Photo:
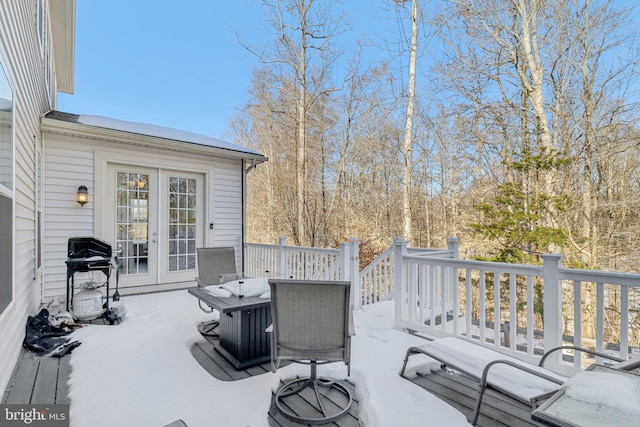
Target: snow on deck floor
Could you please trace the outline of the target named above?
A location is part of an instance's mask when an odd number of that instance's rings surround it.
[[[268,412],[271,401],[271,391],[279,384],[279,379],[308,374],[308,366],[292,364],[273,373],[269,373],[233,382],[220,381],[210,376],[191,355],[191,346],[202,339],[195,328],[197,324],[213,317],[200,311],[196,299],[184,291],[173,292],[123,298],[127,313],[123,323],[117,326],[89,326],[75,332],[74,337],[83,343],[71,355],[72,374],[70,379],[71,423],[73,427],[98,426],[161,426],[177,419],[183,419],[189,427],[228,426],[268,426]],[[381,302],[354,312],[356,334],[352,341],[352,364],[350,381],[355,383],[360,401],[360,420],[365,427],[444,425],[449,427],[469,426],[464,415],[398,375],[407,347],[425,343],[423,339],[393,329],[393,302]],[[343,363],[319,366],[319,374],[341,379],[346,378],[347,370]]]

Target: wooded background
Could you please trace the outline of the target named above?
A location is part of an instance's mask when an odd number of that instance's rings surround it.
[[[352,29],[337,0],[260,0],[272,39],[257,46],[239,38],[240,44],[257,57],[248,101],[232,124],[237,142],[254,147],[270,159],[248,174],[248,241],[276,243],[279,235],[290,236],[289,244],[330,247],[351,237],[361,238],[361,261],[363,265],[389,246],[394,236],[404,236],[415,247],[445,247],[447,237],[459,237],[462,257],[537,264],[540,253],[563,253],[565,266],[640,272],[640,155],[638,121],[638,27],[633,3],[608,0],[457,0],[371,1],[379,14],[397,22],[396,40],[361,40],[358,45],[341,43]],[[380,53],[371,60],[371,49]]]

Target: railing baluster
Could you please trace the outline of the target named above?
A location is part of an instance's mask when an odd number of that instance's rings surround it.
[[[596,351],[602,352],[604,349],[604,284],[599,282],[600,283],[596,283]],[[601,363],[600,357],[595,359],[600,363]]]
[[[393,269],[389,258],[387,258],[380,264],[379,268],[381,272],[381,276],[378,283],[378,295],[379,301],[381,300],[392,292],[393,274]]]
[[[517,351],[517,344],[516,339],[518,326],[517,311],[517,278],[515,273],[509,273],[509,287],[510,293],[509,302],[510,318],[509,339],[509,348],[513,351]]]
[[[578,347],[582,345],[582,282],[577,280],[573,280],[574,290],[574,345]],[[574,357],[574,367],[577,369],[582,367],[582,352],[575,352]]]
[[[480,312],[479,315],[480,320],[479,329],[480,342],[485,343],[486,316],[486,304],[485,297],[486,299],[485,271],[479,270],[480,279],[479,298],[480,296],[479,305]]]
[[[436,326],[436,311],[437,307],[436,294],[436,289],[437,285],[434,279],[434,275],[435,267],[431,265],[427,264],[426,266],[426,272],[425,276],[427,277],[428,285],[428,303],[430,318],[430,326],[434,329]]]
[[[436,265],[431,265],[432,274],[432,283],[434,288],[434,292],[435,298],[432,304],[435,306],[435,312],[436,318],[439,314],[441,320],[440,323],[440,328],[442,331],[442,326],[444,321],[444,317],[446,308],[444,300],[444,296],[442,294],[441,278],[441,274],[440,266]]]
[[[381,262],[371,271],[375,272],[375,276],[376,278],[374,282],[375,284],[375,294],[376,298],[375,301],[377,302],[382,300],[383,295],[386,295],[386,288],[385,284],[387,283],[386,262]]]
[[[382,301],[383,297],[390,293],[390,289],[388,285],[391,275],[389,268],[388,262],[386,260],[380,264],[373,270],[376,274],[377,278],[376,283],[376,301]]]
[[[501,300],[500,296],[501,284],[500,282],[501,274],[499,271],[495,271],[494,274],[494,339],[494,344],[497,348],[501,346],[501,306]]]
[[[466,322],[465,329],[466,336],[470,338],[472,335],[472,320],[473,314],[472,307],[473,299],[472,276],[472,269],[468,267],[466,268],[465,281],[466,295],[465,297],[466,301],[465,324]]]
[[[527,353],[530,357],[534,355],[534,347],[535,343],[534,330],[535,319],[534,310],[534,276],[530,275],[527,275],[527,280],[526,284],[527,288],[527,325],[526,323],[527,331]]]
[[[408,303],[407,312],[408,320],[413,321],[415,320],[415,311],[417,290],[416,287],[416,278],[415,269],[418,267],[415,265],[407,265],[407,305]]]
[[[449,275],[448,280],[449,286],[451,290],[453,302],[453,335],[459,335],[459,325],[460,307],[459,294],[457,288],[458,268],[453,267],[448,270]]]
[[[376,266],[377,267],[373,270],[376,275],[375,287],[376,285],[376,302],[381,300],[390,292],[387,285],[390,279],[390,274],[389,267],[386,260],[385,261]]]
[[[418,316],[420,324],[425,324],[426,320],[425,311],[429,305],[429,301],[427,295],[427,290],[430,285],[428,282],[428,270],[425,269],[424,266],[417,266],[418,272],[417,278],[418,284]]]
[[[626,360],[629,354],[628,350],[629,328],[629,287],[625,285],[621,287],[620,314],[620,357]]]
[[[379,293],[378,272],[378,266],[375,266],[370,272],[372,276],[370,280],[372,284],[372,288],[373,297],[372,302],[377,302],[379,297]]]
[[[322,257],[322,264],[321,262],[322,267],[321,276],[323,280],[331,280],[330,272],[331,264],[330,260],[327,254],[324,254],[320,257]]]

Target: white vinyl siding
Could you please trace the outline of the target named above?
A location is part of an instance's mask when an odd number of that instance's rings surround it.
[[[214,222],[215,239],[212,243],[212,246],[239,246],[238,238],[242,233],[242,224],[240,220],[242,215],[241,191],[242,187],[241,164],[238,160],[233,162],[219,163],[216,172],[216,178],[214,182],[214,210],[213,214]],[[239,247],[235,249],[238,251]]]
[[[114,164],[174,171],[186,171],[203,174],[206,178],[204,188],[204,240],[206,246],[230,245],[235,247],[237,255],[241,254],[240,241],[242,233],[242,161],[238,159],[232,160],[138,147],[111,141],[45,132],[43,133],[45,162],[44,221],[44,301],[66,294],[66,268],[65,263],[67,238],[77,236],[94,236],[105,240],[114,246],[113,237],[105,235],[104,226],[105,210],[114,208],[104,204],[106,181],[114,178],[107,173],[107,164]],[[89,191],[89,203],[82,207],[75,202],[75,193],[79,185],[86,185]],[[208,229],[213,222],[214,230]]]
[[[13,300],[10,305],[0,316],[0,390],[5,388],[21,348],[27,316],[37,313],[41,299],[41,288],[35,277],[36,213],[35,209],[36,181],[36,146],[39,142],[40,120],[41,115],[52,108],[47,92],[37,27],[36,1],[4,0],[0,2],[0,58],[8,78],[14,89],[13,97],[14,105],[14,134],[13,231]]]
[[[44,301],[48,301],[53,296],[66,296],[66,258],[68,238],[78,236],[90,236],[94,235],[93,196],[95,192],[93,184],[94,180],[93,166],[94,162],[93,152],[81,150],[74,146],[58,147],[53,147],[48,143],[48,139],[45,134],[44,205],[45,214],[43,232],[44,239],[43,250]],[[88,187],[90,203],[81,208],[76,201],[76,193],[78,185],[84,185]]]

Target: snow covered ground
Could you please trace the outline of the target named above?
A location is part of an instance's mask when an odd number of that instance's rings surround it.
[[[268,373],[238,381],[226,382],[215,379],[200,366],[191,353],[192,344],[203,339],[196,330],[197,324],[212,317],[199,310],[196,299],[184,291],[173,292],[123,298],[127,313],[124,322],[117,326],[88,326],[74,332],[74,338],[83,342],[71,355],[72,374],[70,379],[71,425],[75,427],[98,426],[162,426],[180,418],[190,427],[206,427],[267,426],[272,390],[278,385],[279,379],[308,374],[308,367],[292,364],[273,373]],[[393,302],[381,302],[358,310],[353,314],[357,333],[352,342],[352,366],[349,380],[356,384],[360,405],[360,420],[367,427],[443,425],[448,427],[469,426],[464,415],[430,394],[398,375],[407,347],[424,344],[423,339],[393,329]],[[346,378],[347,370],[342,362],[318,367],[319,374],[336,378]]]

